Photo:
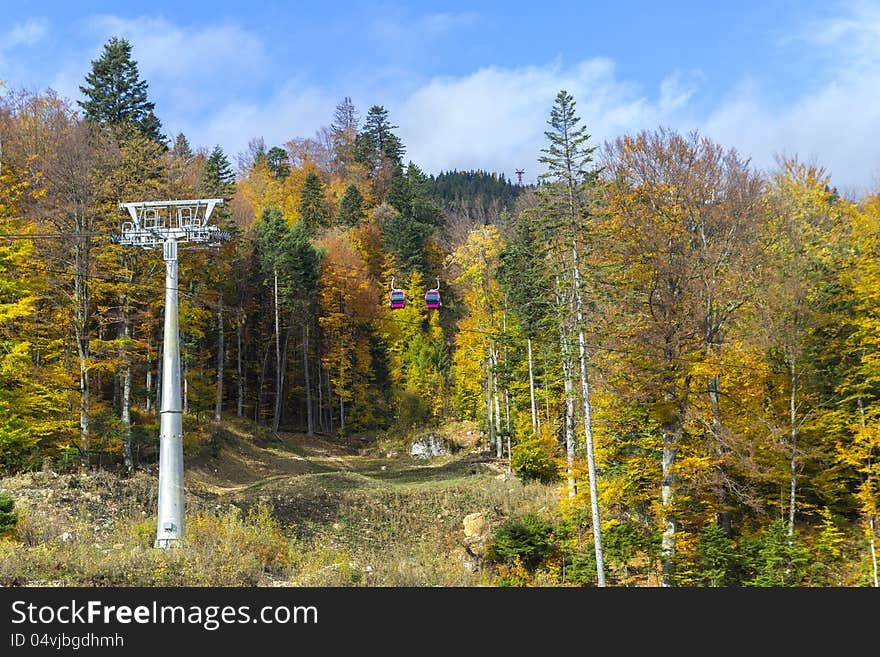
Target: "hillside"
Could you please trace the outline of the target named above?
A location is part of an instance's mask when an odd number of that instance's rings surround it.
[[[492,569],[482,569],[478,554],[488,534],[466,536],[464,517],[479,512],[489,528],[506,518],[555,504],[555,490],[538,484],[524,485],[506,472],[506,467],[473,448],[474,428],[460,423],[441,432],[453,452],[429,458],[414,458],[403,441],[349,439],[342,441],[291,433],[255,436],[242,426],[228,425],[212,434],[209,443],[186,457],[187,549],[167,553],[153,549],[157,479],[155,471],[139,471],[127,478],[105,471],[63,475],[49,471],[22,474],[0,480],[0,490],[15,497],[20,518],[16,540],[1,542],[0,579],[4,585],[259,585],[360,586],[491,585]]]

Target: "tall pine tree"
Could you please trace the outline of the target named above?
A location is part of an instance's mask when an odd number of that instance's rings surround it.
[[[309,234],[315,234],[318,228],[326,224],[326,220],[325,199],[324,195],[323,184],[319,176],[314,172],[310,172],[304,182],[301,196],[300,209],[302,220]]]
[[[148,100],[147,91],[148,86],[145,80],[140,79],[137,63],[133,60],[131,44],[124,38],[113,37],[105,46],[101,57],[91,62],[93,68],[86,77],[86,86],[79,87],[87,100],[77,102],[83,109],[87,120],[120,129],[135,128],[148,138],[163,144],[166,140],[161,131],[161,125],[154,113],[155,104]]]

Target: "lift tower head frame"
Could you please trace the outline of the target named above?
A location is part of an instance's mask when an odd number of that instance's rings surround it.
[[[183,435],[178,310],[178,243],[205,244],[218,247],[222,241],[231,239],[230,234],[207,222],[215,207],[224,203],[222,199],[199,199],[156,201],[142,201],[119,203],[119,209],[128,211],[130,221],[122,221],[121,232],[111,235],[111,243],[152,249],[161,244],[166,265],[164,331],[160,417],[160,438],[157,529],[155,547],[165,549],[178,546],[183,542],[185,530],[185,510],[182,439]]]

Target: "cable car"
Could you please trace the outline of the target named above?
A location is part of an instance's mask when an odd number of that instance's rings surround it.
[[[437,287],[426,291],[425,296],[425,305],[426,309],[438,309],[442,304],[439,289],[440,286],[439,281],[439,277],[437,277]]]
[[[389,303],[390,309],[397,309],[404,308],[406,304],[404,289],[394,288],[394,277],[392,277],[391,289]]]

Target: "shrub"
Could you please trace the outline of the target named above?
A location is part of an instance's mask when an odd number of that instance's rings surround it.
[[[557,446],[556,439],[546,427],[542,427],[541,432],[537,434],[531,434],[520,439],[518,443],[511,448],[511,469],[524,481],[539,481],[543,483],[553,483],[559,480],[559,469],[555,457]]]
[[[697,565],[696,572],[697,582],[703,586],[716,587],[732,586],[738,584],[736,575],[739,568],[739,558],[734,541],[727,536],[722,528],[714,523],[710,523],[700,532],[700,540],[697,550]]]
[[[0,493],[0,536],[10,535],[16,527],[17,521],[17,514],[14,509],[15,503],[13,498],[9,495],[5,493]]]
[[[554,551],[553,534],[553,526],[535,513],[528,513],[517,519],[509,519],[495,529],[485,552],[486,558],[494,562],[515,566],[518,558],[527,570],[533,570]]]
[[[775,519],[764,531],[758,540],[747,548],[750,558],[750,565],[754,576],[744,584],[750,586],[767,587],[800,586],[806,570],[809,559],[807,552],[796,540],[788,538],[788,525],[783,519]]]

